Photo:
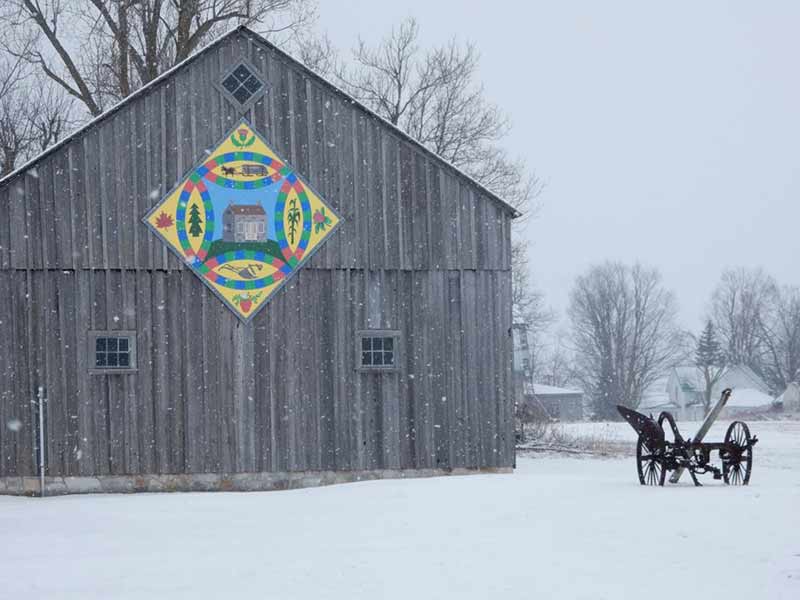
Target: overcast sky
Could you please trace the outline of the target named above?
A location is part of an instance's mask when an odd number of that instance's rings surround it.
[[[488,96],[512,118],[513,128],[506,147],[526,160],[548,184],[538,218],[525,231],[533,243],[533,274],[552,306],[563,314],[573,279],[590,264],[607,258],[641,262],[658,267],[680,301],[682,325],[697,330],[719,274],[727,265],[763,266],[783,284],[800,284],[800,1],[703,1],[665,3],[633,1],[503,1],[431,0],[373,1],[321,0],[320,23],[338,47],[349,50],[358,36],[375,41],[406,15],[418,18],[425,44],[443,43],[453,37],[475,41],[481,53],[481,76]]]

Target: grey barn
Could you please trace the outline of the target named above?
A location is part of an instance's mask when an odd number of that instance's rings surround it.
[[[510,227],[516,212],[511,206],[247,28],[241,27],[220,38],[0,181],[0,494],[38,493],[38,449],[43,445],[47,493],[122,491],[279,489],[362,479],[510,470],[514,462],[511,315]],[[142,221],[155,204],[185,179],[205,153],[245,119],[341,218],[337,228],[278,286],[263,309],[244,322]],[[243,266],[230,262],[242,275],[234,283],[245,291],[234,300],[249,307],[255,300]],[[199,233],[175,239],[200,253],[204,220],[185,215]],[[45,395],[43,444],[38,443],[37,389]],[[255,72],[256,80],[232,81],[242,63]],[[326,214],[317,212],[309,236],[326,227]],[[256,186],[261,173],[251,172],[243,186]],[[166,227],[178,220],[163,213],[158,220]],[[235,261],[241,254],[227,252],[220,260]]]

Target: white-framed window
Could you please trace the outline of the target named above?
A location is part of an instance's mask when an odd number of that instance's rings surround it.
[[[136,370],[136,331],[90,331],[88,336],[89,342],[89,372],[96,374],[119,373],[131,372]]]
[[[359,330],[356,335],[356,365],[359,370],[389,371],[399,369],[401,353],[401,339],[400,332],[396,330]]]

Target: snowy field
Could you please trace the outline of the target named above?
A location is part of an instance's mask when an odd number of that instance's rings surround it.
[[[455,598],[673,599],[677,596],[713,599],[800,599],[800,422],[756,422],[751,429],[762,439],[756,448],[753,480],[749,488],[727,487],[706,477],[703,489],[683,483],[664,489],[638,486],[633,458],[604,459],[545,456],[519,457],[516,474],[369,482],[287,492],[80,496],[39,499],[0,497],[0,598],[119,599],[197,599],[247,597],[276,599]],[[633,439],[621,425],[581,425],[576,428]],[[714,428],[708,441],[722,440],[725,428]],[[686,437],[694,426],[681,424]]]

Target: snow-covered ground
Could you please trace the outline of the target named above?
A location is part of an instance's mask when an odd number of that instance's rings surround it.
[[[515,474],[369,482],[287,492],[80,496],[39,499],[0,497],[0,598],[108,599],[112,598],[189,599],[249,597],[270,599],[457,598],[671,599],[675,598],[800,599],[800,422],[761,422],[751,424],[759,438],[751,487],[727,487],[711,480],[701,489],[684,483],[666,488],[639,487],[632,456],[618,459],[520,457]],[[605,428],[628,440],[623,425],[574,425],[583,431]],[[708,440],[722,439],[725,427],[712,430]],[[681,424],[687,437],[693,426]]]

